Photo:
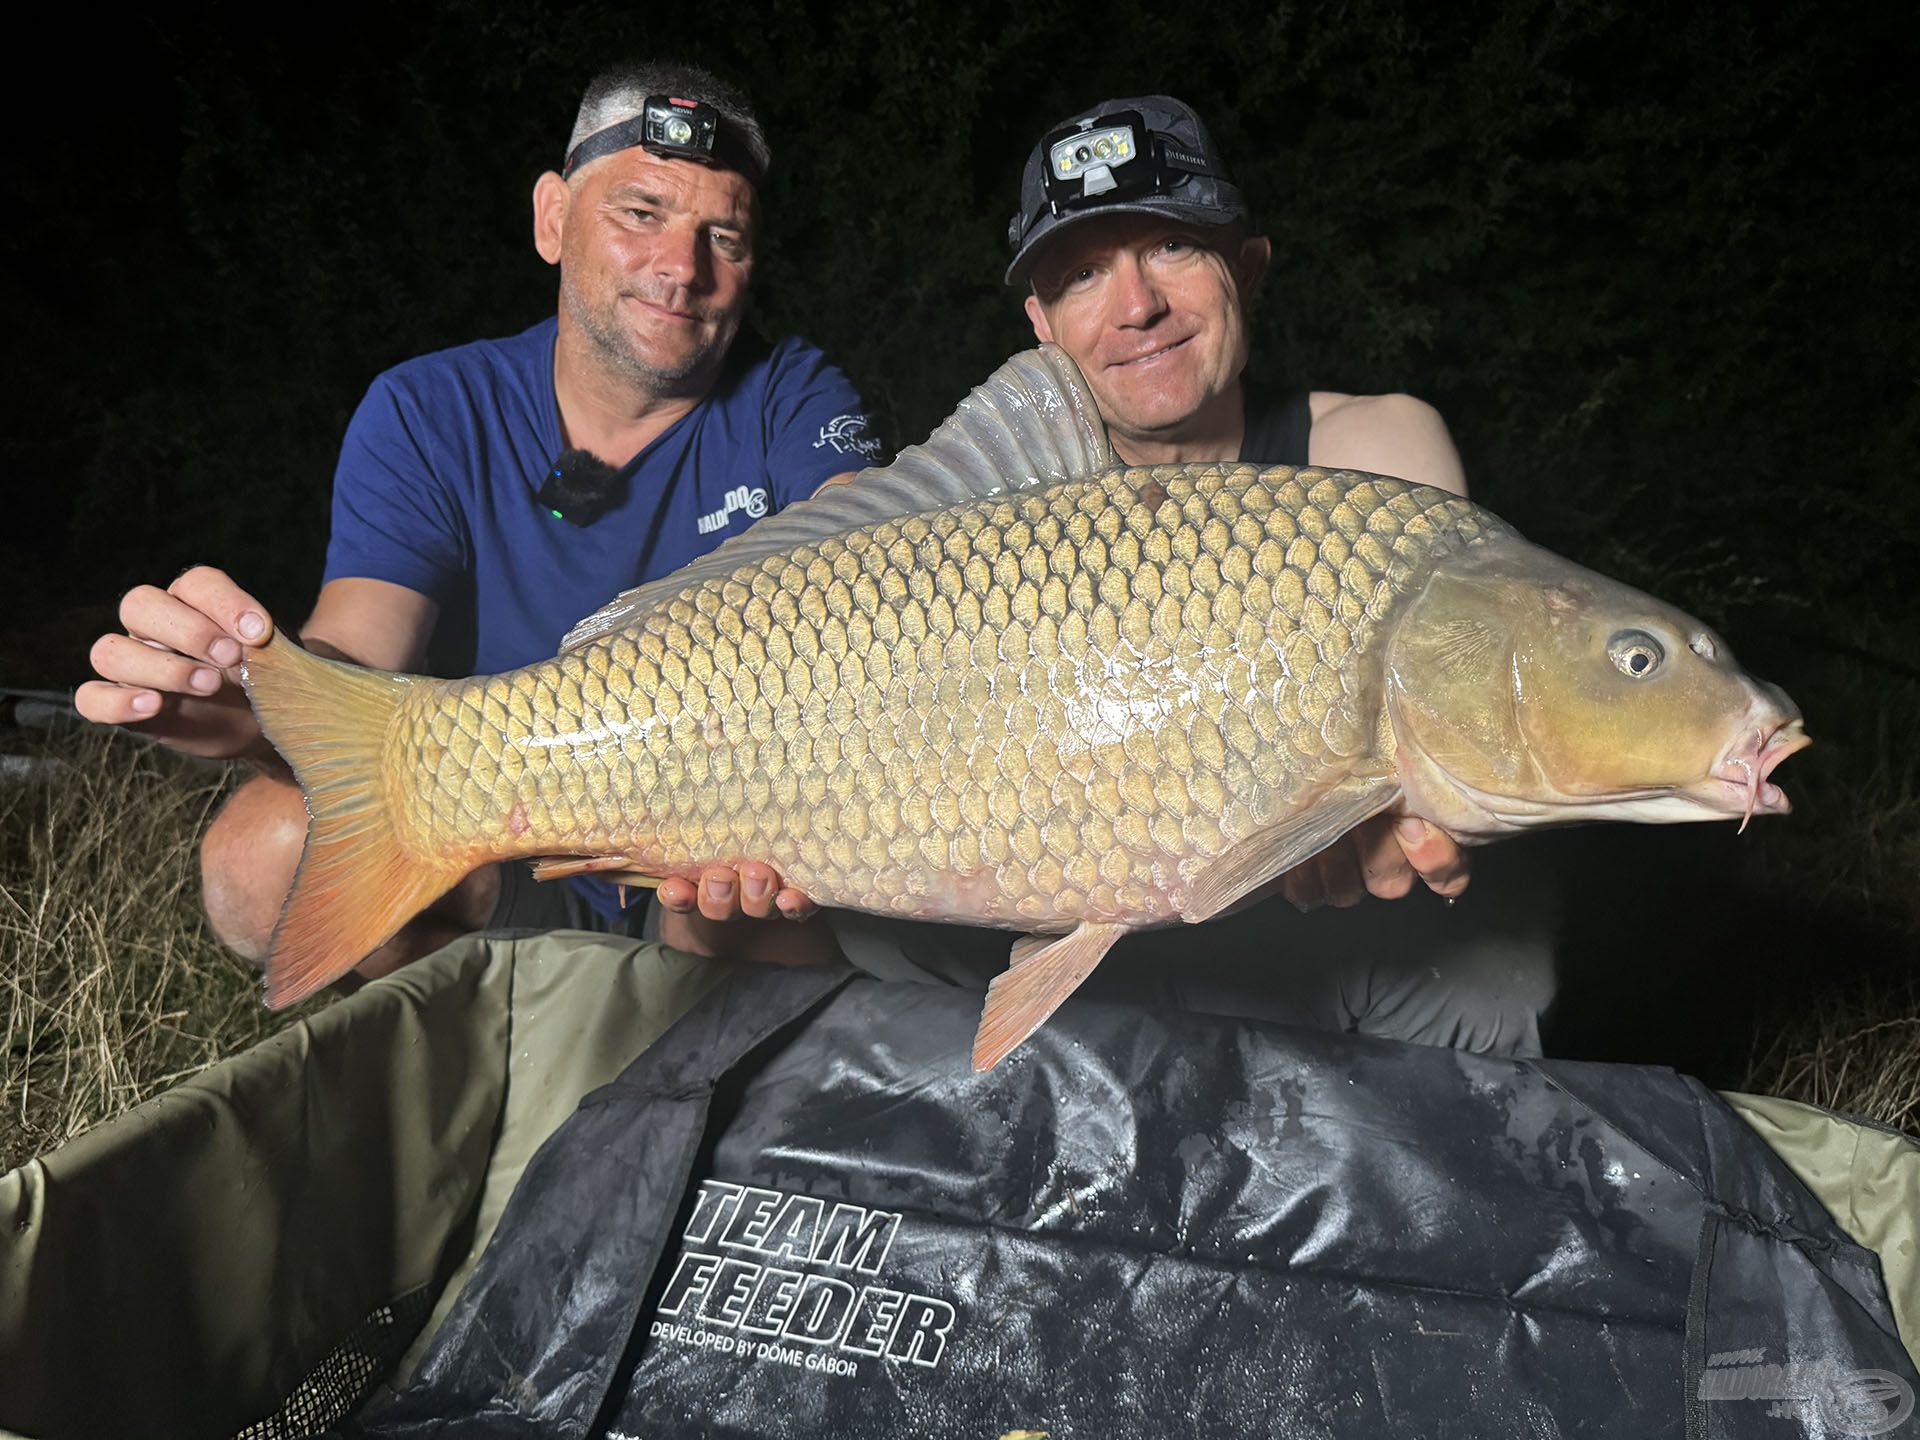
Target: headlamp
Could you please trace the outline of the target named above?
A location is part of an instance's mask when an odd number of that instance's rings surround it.
[[[1183,102],[1165,95],[1109,100],[1084,110],[1046,133],[1028,154],[1022,170],[1019,206],[1008,223],[1007,238],[1012,257],[1005,276],[1009,284],[1023,283],[1029,277],[1029,260],[1035,246],[1060,229],[1106,212],[1153,214],[1187,225],[1217,227],[1246,221],[1248,210],[1199,116]]]
[[[664,158],[681,159],[733,169],[757,187],[763,178],[759,166],[723,121],[718,109],[702,102],[666,96],[648,96],[639,116],[589,135],[567,155],[560,175],[566,179],[588,162],[636,145]]]
[[[1121,201],[1143,194],[1171,195],[1191,174],[1225,178],[1223,172],[1206,155],[1179,143],[1173,136],[1150,129],[1138,110],[1121,110],[1071,124],[1048,134],[1041,144],[1046,160],[1042,176],[1048,209],[1052,215]]]
[[[719,113],[705,103],[655,95],[646,99],[643,112],[644,134],[641,143],[653,153],[711,163],[719,125]]]
[[[1056,214],[1064,207],[1102,195],[1122,195],[1151,187],[1152,171],[1151,139],[1139,114],[1129,111],[1101,117],[1087,124],[1087,128],[1073,127],[1049,137],[1045,143],[1048,160],[1046,183],[1050,206]]]

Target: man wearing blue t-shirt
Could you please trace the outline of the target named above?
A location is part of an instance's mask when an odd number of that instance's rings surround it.
[[[771,156],[757,120],[734,89],[692,67],[628,66],[598,76],[584,95],[562,170],[541,175],[533,194],[536,250],[560,271],[559,313],[520,335],[426,355],[379,376],[349,425],[335,479],[332,531],[322,589],[301,637],[310,648],[380,668],[457,674],[502,672],[552,655],[569,626],[623,590],[677,568],[766,514],[884,458],[853,386],[811,344],[792,338],[767,348],[736,341],[753,265],[759,191]],[[91,720],[129,725],[190,754],[251,759],[262,771],[238,791],[210,828],[201,852],[206,904],[215,932],[240,954],[262,959],[303,843],[306,817],[299,790],[265,741],[235,681],[242,645],[262,642],[273,625],[262,606],[220,571],[199,566],[165,589],[137,587],[121,603],[122,633],[101,637],[91,655],[100,679],[81,687],[75,702]],[[378,975],[471,929],[516,924],[632,929],[638,921],[600,881],[534,886],[519,867],[493,866],[469,878],[360,967]],[[766,916],[775,904],[772,872],[751,866],[725,908]],[[785,959],[805,958],[807,928],[783,926],[777,943]],[[751,954],[753,927],[743,927],[728,948]],[[781,891],[783,910],[804,902]]]

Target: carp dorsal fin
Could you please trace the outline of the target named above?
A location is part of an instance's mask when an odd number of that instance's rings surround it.
[[[1111,466],[1113,456],[1093,397],[1071,357],[1050,343],[1015,355],[968,395],[924,443],[908,448],[889,466],[861,471],[850,484],[832,486],[813,498],[789,506],[675,572],[628,591],[571,628],[561,647],[569,651],[617,628],[688,587],[765,556],[881,521],[941,509],[964,501],[1086,478]]]

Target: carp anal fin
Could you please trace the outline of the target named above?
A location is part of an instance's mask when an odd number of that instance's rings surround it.
[[[1198,870],[1191,878],[1181,918],[1196,924],[1217,916],[1270,881],[1327,848],[1351,830],[1391,806],[1403,793],[1397,781],[1383,780],[1347,781],[1302,812],[1250,836]]]
[[[384,781],[388,726],[415,677],[358,667],[312,655],[277,632],[265,647],[249,651],[242,668],[242,682],[266,736],[292,768],[304,794],[310,822],[298,869],[270,942],[266,971],[266,1001],[273,1009],[292,1004],[347,973],[466,875],[472,865],[422,858],[403,849]]]
[[[812,498],[792,504],[673,573],[626,592],[571,628],[561,648],[570,651],[616,629],[689,588],[762,558],[881,521],[934,511],[975,499],[1087,478],[1109,468],[1114,460],[1093,395],[1066,351],[1050,344],[1015,355],[971,392],[923,444],[908,448],[890,466],[863,470],[848,484],[830,486]]]
[[[1129,931],[1124,925],[1083,923],[1065,937],[1025,937],[1014,945],[1010,967],[991,982],[972,1050],[972,1065],[976,1072],[988,1071],[1036,1030],[1078,988],[1114,944]]]

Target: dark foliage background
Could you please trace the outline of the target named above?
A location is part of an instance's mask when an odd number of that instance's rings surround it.
[[[4,291],[12,415],[0,443],[13,508],[0,684],[70,683],[121,589],[203,560],[223,564],[294,621],[317,583],[333,454],[350,411],[375,372],[412,354],[522,327],[551,310],[555,281],[529,247],[529,187],[559,153],[582,82],[607,57],[634,52],[695,57],[743,79],[769,120],[778,153],[754,324],[812,335],[853,374],[897,442],[915,441],[1028,333],[998,274],[1023,151],[1059,115],[1106,95],[1170,89],[1206,112],[1276,244],[1277,268],[1256,315],[1258,370],[1326,388],[1420,393],[1449,417],[1478,497],[1548,545],[1693,607],[1800,700],[1821,745],[1783,772],[1803,812],[1735,843],[1728,827],[1555,838],[1584,955],[1570,962],[1562,1047],[1726,1065],[1779,996],[1796,1005],[1810,968],[1909,966],[1920,927],[1916,560],[1916,117],[1911,6],[1559,4],[1530,0],[1439,6],[1373,0],[1056,8],[988,0],[784,0],[756,9],[439,0],[405,7],[290,12],[206,2],[112,28],[76,10],[68,44],[43,48],[58,89],[13,91]]]

